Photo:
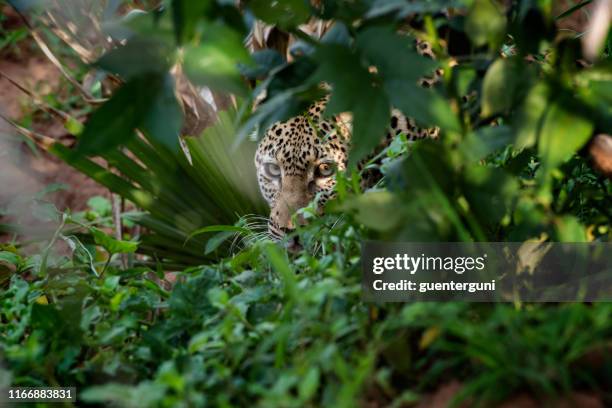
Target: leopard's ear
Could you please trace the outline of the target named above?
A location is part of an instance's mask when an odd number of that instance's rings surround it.
[[[345,112],[337,115],[336,114],[334,118],[340,135],[347,140],[351,140],[352,131],[353,115],[349,112]]]

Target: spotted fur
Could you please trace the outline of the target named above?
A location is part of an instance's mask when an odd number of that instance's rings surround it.
[[[256,150],[255,162],[260,189],[271,210],[268,224],[270,234],[276,238],[280,238],[288,231],[294,229],[292,218],[295,211],[306,206],[318,195],[319,209],[333,196],[335,184],[335,171],[342,171],[346,169],[348,152],[350,147],[351,121],[345,115],[326,119],[322,116],[326,100],[313,104],[305,114],[294,117],[285,122],[275,124],[268,129]],[[398,109],[393,109],[388,130],[384,136],[378,150],[383,149],[397,134],[404,133],[409,140],[438,137],[439,128],[419,128],[413,119],[405,116]],[[438,70],[429,77],[423,78],[418,82],[425,87],[431,87],[443,73]],[[417,40],[416,46],[418,53],[434,58],[429,44]],[[364,174],[364,187],[369,187],[380,179],[380,175],[374,171]],[[334,173],[321,172],[321,167],[327,169],[328,165],[333,167]]]

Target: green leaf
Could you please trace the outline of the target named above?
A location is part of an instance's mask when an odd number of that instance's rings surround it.
[[[71,134],[78,137],[83,131],[84,130],[84,126],[81,122],[74,118],[75,117],[69,116],[66,120],[64,124],[65,129]]]
[[[493,0],[474,0],[467,17],[465,24],[465,28],[468,35],[472,41],[476,46],[482,46],[488,43],[493,49],[503,38],[506,26],[506,19],[502,12],[501,7]]]
[[[5,262],[12,265],[17,266],[21,263],[21,259],[18,255],[11,252],[5,251],[0,251],[0,262]]]
[[[276,244],[270,244],[265,247],[266,253],[270,263],[283,282],[286,294],[292,300],[298,300],[298,290],[296,277],[289,264],[285,254],[280,250]]]
[[[492,153],[512,143],[514,136],[512,129],[507,126],[488,126],[480,128],[473,132],[467,135],[463,142],[460,144],[459,148],[465,158],[471,161],[475,161],[483,159]]]
[[[561,242],[588,242],[585,226],[581,224],[579,220],[576,217],[567,215],[568,216],[559,217],[554,220],[555,240]]]
[[[374,27],[359,33],[356,40],[356,48],[367,61],[368,66],[373,65],[377,67],[378,72],[384,82],[384,88],[392,104],[405,114],[414,118],[420,125],[429,126],[439,126],[447,130],[460,131],[460,126],[448,103],[438,94],[433,90],[426,90],[416,85],[418,79],[425,75],[432,73],[438,65],[437,62],[419,55],[412,48],[413,38],[406,36],[398,35],[389,27]],[[369,106],[376,107],[378,102],[374,98]],[[355,131],[360,128],[355,124]]]
[[[278,26],[284,29],[288,29],[296,27],[301,24],[305,23],[310,17],[310,9],[308,0],[280,0],[271,2],[267,0],[251,0],[248,5],[256,16],[267,23]]]
[[[125,45],[112,49],[102,56],[94,65],[111,73],[119,75],[125,80],[129,80],[140,75],[153,74],[162,74],[166,72],[172,64],[171,57],[172,53],[170,47],[157,39],[137,36],[129,39]]]
[[[112,210],[112,205],[109,199],[105,197],[99,196],[96,196],[89,198],[87,202],[87,206],[92,210],[96,212],[101,216],[106,216],[111,214]]]
[[[128,82],[115,92],[111,99],[94,112],[88,121],[77,145],[76,153],[80,155],[90,155],[103,153],[119,145],[127,142],[134,137],[136,128],[142,123],[159,93],[161,78],[157,75],[146,75],[137,77]]]
[[[88,269],[94,276],[98,276],[98,273],[93,263],[95,258],[95,253],[96,251],[95,246],[86,246],[75,236],[62,236],[63,240],[65,241],[72,251],[72,258],[73,264],[83,267],[83,269]]]
[[[173,79],[170,74],[149,74],[136,76],[116,91],[112,98],[96,111],[87,122],[76,149],[76,153],[80,155],[98,155],[107,152],[120,145],[127,144],[135,135],[135,129],[140,127],[154,140],[174,151],[178,151],[178,138],[183,119],[182,112],[175,95]]]
[[[195,34],[195,30],[199,19],[203,17],[211,8],[214,2],[211,0],[200,0],[196,1],[190,0],[171,0],[172,14],[176,39],[179,44],[181,44],[189,40]]]
[[[438,66],[438,62],[420,55],[413,48],[414,39],[408,36],[396,34],[391,27],[373,27],[365,30],[357,35],[356,42],[356,47],[359,53],[368,61],[369,65],[376,66],[383,79],[388,80],[402,79],[412,83],[416,83],[418,79],[425,75],[431,74]]]
[[[61,329],[66,323],[62,321],[62,318],[55,305],[47,305],[36,303],[32,306],[31,317],[31,324],[33,328],[41,330],[47,335],[51,337],[56,333],[61,332]]]
[[[525,63],[517,58],[509,58],[507,59],[499,58],[490,66],[485,75],[482,87],[482,109],[481,116],[486,117],[490,116],[494,114],[506,112],[513,107],[523,94],[522,89],[528,87],[531,79],[531,71],[525,67]]]
[[[538,142],[538,152],[542,161],[542,177],[547,177],[552,170],[568,159],[580,149],[589,139],[592,133],[593,127],[593,123],[587,119],[561,105],[563,101],[556,100],[547,112],[542,127],[541,133]]]
[[[198,45],[190,45],[185,47],[183,56],[185,72],[190,79],[199,85],[204,85],[217,90],[240,94],[247,94],[247,88],[240,76],[239,63],[250,65],[252,64],[249,54],[244,46],[240,35],[229,27],[218,23],[206,25],[201,35],[202,43]]]
[[[461,126],[456,115],[452,110],[449,102],[433,89],[425,89],[415,84],[406,81],[398,80],[385,81],[385,87],[390,98],[392,105],[403,112],[407,116],[414,118],[417,123],[421,126],[438,126],[443,129],[455,132],[461,132]]]
[[[92,227],[89,229],[92,234],[94,238],[94,242],[102,247],[111,254],[124,253],[132,253],[136,251],[138,247],[138,242],[126,241],[122,240],[118,240],[112,237],[100,230],[94,227]]]
[[[464,180],[465,186],[463,190],[469,203],[469,210],[475,214],[477,219],[493,228],[500,222],[504,215],[509,212],[514,198],[518,195],[519,189],[519,185],[516,179],[508,174],[502,169],[486,167],[476,164],[466,168],[464,176]]]
[[[314,396],[319,386],[320,382],[320,373],[319,369],[315,366],[310,368],[302,380],[299,385],[298,392],[299,396],[302,401],[306,401]]]
[[[286,62],[281,54],[275,50],[269,49],[266,49],[257,51],[252,54],[252,58],[255,66],[240,66],[241,74],[249,78],[255,79],[266,76],[268,74],[274,69],[283,65]]]
[[[217,234],[210,238],[206,243],[205,251],[205,255],[208,255],[215,251],[222,244],[229,239],[236,236],[236,232],[229,231],[225,231]]]
[[[49,202],[36,200],[31,203],[31,215],[36,219],[45,222],[53,221],[54,222],[59,222],[60,218],[60,213],[53,203]]]
[[[527,95],[520,108],[514,116],[512,120],[513,127],[516,133],[516,137],[515,148],[520,149],[534,146],[540,133],[544,117],[549,104],[550,87],[544,82],[540,82],[532,86]]]
[[[154,140],[167,147],[171,151],[175,152],[179,150],[179,137],[183,122],[183,112],[175,94],[174,79],[170,74],[163,75],[163,78],[158,93],[152,102],[142,125],[143,130]]]
[[[353,130],[351,140],[351,152],[348,162],[349,166],[354,166],[363,158],[369,155],[379,143],[385,132],[386,128],[389,124],[391,108],[386,95],[380,88],[370,88],[360,96],[362,103],[354,105],[353,109]]]
[[[237,137],[235,141],[236,146],[244,141],[251,132],[256,128],[259,132],[258,137],[273,124],[278,121],[283,121],[288,119],[292,116],[302,113],[305,107],[301,106],[300,101],[295,96],[302,90],[292,89],[277,93],[265,103],[259,107],[255,112],[241,127],[237,133]]]
[[[215,232],[232,232],[245,234],[249,232],[249,230],[245,228],[237,226],[229,225],[211,225],[213,226],[208,226],[198,229],[194,231],[186,238],[185,242],[189,241],[189,240],[198,235],[206,233]]]
[[[327,44],[337,44],[345,46],[350,46],[352,38],[350,33],[346,25],[342,22],[338,21],[325,33],[321,39],[321,42]]]
[[[399,225],[402,219],[402,207],[398,197],[389,191],[369,191],[353,200],[347,201],[342,208],[346,211],[355,211],[355,217],[357,221],[367,227],[377,231],[387,231]]]
[[[332,85],[333,91],[325,112],[328,116],[350,111],[353,113],[353,131],[352,142],[353,151],[350,157],[349,164],[355,164],[377,146],[384,135],[390,119],[390,105],[384,90],[374,83],[374,78],[361,63],[359,56],[347,48],[336,44],[327,44],[318,46],[314,56],[320,65],[313,78],[315,82],[325,81]]]
[[[460,8],[465,6],[465,0],[425,0],[418,1],[392,0],[373,0],[366,3],[370,4],[370,8],[364,16],[374,19],[385,15],[389,15],[396,19],[402,19],[409,15],[418,14],[436,14],[450,8]]]

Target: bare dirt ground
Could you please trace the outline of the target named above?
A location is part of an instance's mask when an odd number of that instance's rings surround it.
[[[52,183],[63,183],[68,189],[48,195],[48,199],[61,210],[69,208],[75,211],[83,209],[89,197],[96,195],[109,195],[107,190],[65,164],[51,155],[39,149],[34,152],[8,123],[0,118],[0,201],[6,201],[18,194],[32,195]],[[39,97],[61,93],[67,82],[61,75],[59,71],[35,46],[32,41],[24,40],[19,49],[0,54],[0,72],[32,91]],[[61,123],[36,110],[31,98],[20,90],[0,74],[0,114],[18,122],[26,116],[32,116],[31,129],[67,144],[73,143],[73,137],[68,134]],[[0,12],[9,17],[5,24],[15,28],[20,22],[7,5]]]

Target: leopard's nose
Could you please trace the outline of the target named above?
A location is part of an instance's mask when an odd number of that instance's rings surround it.
[[[297,236],[292,236],[287,239],[287,243],[285,244],[286,248],[289,252],[294,253],[301,251],[303,248],[299,241],[299,237]]]
[[[299,236],[295,235],[290,235],[296,231],[290,228],[282,228],[283,235],[285,236],[285,247],[288,251],[293,253],[298,252],[303,249],[302,245],[301,245],[299,240]]]

